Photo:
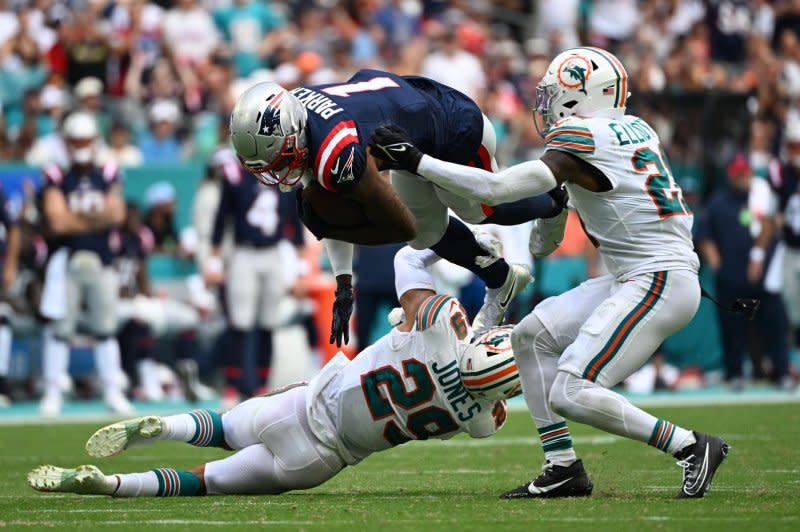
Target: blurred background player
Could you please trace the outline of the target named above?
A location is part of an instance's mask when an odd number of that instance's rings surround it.
[[[196,360],[200,349],[198,343],[198,328],[201,324],[200,312],[191,305],[178,300],[166,293],[158,294],[153,293],[146,263],[154,248],[154,236],[148,227],[143,223],[140,211],[133,202],[126,205],[126,219],[120,231],[121,248],[113,263],[118,273],[120,288],[120,299],[118,305],[118,337],[125,367],[135,367],[138,378],[139,396],[146,401],[158,401],[166,398],[159,373],[159,362],[164,363],[175,370],[180,379],[183,396],[194,401],[207,392],[198,380],[198,364]],[[173,348],[169,350],[173,355],[166,360],[158,360],[156,342],[161,339],[168,339]]]
[[[784,153],[782,159],[773,161],[769,166],[768,179],[774,195],[773,210],[767,213],[770,223],[765,228],[777,227],[780,243],[776,258],[781,263],[782,271],[780,290],[786,309],[792,331],[795,348],[800,348],[800,115],[794,111],[788,115],[784,140]],[[776,232],[765,230],[755,242],[754,249],[765,250]],[[760,256],[759,251],[754,251],[755,255]]]
[[[232,406],[242,397],[263,393],[269,381],[274,342],[273,331],[281,322],[280,303],[292,287],[287,282],[279,243],[284,239],[283,224],[290,217],[294,199],[272,187],[265,187],[251,174],[242,169],[231,150],[222,150],[215,153],[211,164],[223,173],[224,179],[214,224],[211,255],[205,265],[205,274],[208,284],[219,284],[225,281],[226,307],[230,324],[229,336],[230,344],[224,359],[226,386],[223,398],[226,405]],[[247,336],[253,331],[257,331],[256,354],[257,390],[250,389],[251,376],[243,374]],[[225,262],[220,251],[227,222],[233,223],[234,247]]]
[[[11,360],[12,338],[12,332],[10,320],[12,309],[6,300],[10,289],[17,276],[21,243],[20,231],[17,226],[16,219],[12,212],[12,208],[0,187],[0,264],[2,268],[2,280],[0,296],[0,407],[10,404],[10,397],[8,379]]]
[[[794,386],[789,372],[788,322],[785,309],[779,293],[768,289],[764,277],[774,259],[775,242],[769,242],[763,247],[758,247],[756,237],[762,233],[775,234],[773,229],[760,227],[771,220],[765,220],[753,206],[753,197],[759,193],[753,189],[762,188],[769,195],[769,187],[763,180],[754,178],[750,165],[745,157],[739,153],[727,167],[728,187],[713,194],[698,221],[695,237],[698,249],[715,275],[717,298],[723,305],[729,305],[738,297],[758,298],[761,304],[752,324],[741,314],[721,312],[719,316],[723,347],[723,357],[726,382],[736,391],[742,391],[744,384],[744,362],[746,349],[751,351],[752,377],[757,380],[768,375],[778,386],[788,390]],[[769,362],[769,368],[764,367],[762,358]]]
[[[75,334],[80,312],[88,313],[88,331],[95,339],[95,362],[105,404],[115,413],[129,413],[133,409],[121,390],[121,370],[119,346],[115,337],[118,282],[112,263],[119,246],[118,228],[125,216],[125,205],[120,193],[119,168],[113,161],[100,166],[95,163],[98,129],[92,115],[77,111],[66,118],[62,132],[71,163],[67,168],[49,164],[44,171],[45,184],[42,193],[42,210],[51,250],[40,311],[50,322],[44,331],[43,364],[45,391],[40,406],[43,415],[55,415],[60,412],[63,400],[62,383],[68,369],[70,342]]]
[[[311,382],[290,385],[269,395],[248,400],[223,414],[205,409],[168,417],[150,416],[123,421],[98,430],[86,444],[87,453],[98,458],[115,455],[129,447],[164,440],[183,441],[200,447],[215,446],[238,451],[231,456],[183,472],[166,467],[147,472],[107,476],[94,466],[65,469],[49,465],[37,467],[27,476],[31,486],[38,490],[124,497],[247,494],[275,494],[318,486],[336,475],[347,465],[355,465],[372,454],[415,440],[448,439],[462,432],[476,438],[490,437],[504,425],[506,417],[505,400],[518,394],[521,388],[511,346],[509,327],[495,327],[475,339],[462,306],[453,298],[435,293],[432,276],[424,269],[440,259],[430,250],[417,251],[407,247],[396,255],[397,294],[402,306],[403,322],[352,360],[339,352]],[[413,389],[403,378],[413,376]]]

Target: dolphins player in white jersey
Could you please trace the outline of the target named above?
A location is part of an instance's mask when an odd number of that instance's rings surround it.
[[[215,495],[230,494],[272,494],[315,487],[329,480],[347,465],[354,465],[371,454],[416,439],[447,439],[462,432],[477,438],[491,436],[504,425],[506,414],[504,400],[522,391],[510,341],[511,327],[495,327],[474,340],[463,306],[452,297],[435,293],[432,278],[425,268],[439,258],[430,250],[416,251],[406,246],[395,257],[397,291],[406,320],[351,361],[339,352],[311,382],[297,384],[266,396],[249,399],[223,414],[205,410],[165,417],[148,416],[121,422],[100,429],[86,442],[87,453],[97,457],[111,456],[131,446],[163,440],[184,441],[197,446],[216,446],[238,451],[229,457],[185,471],[164,467],[141,473],[104,475],[97,467],[88,465],[69,470],[49,465],[37,467],[27,477],[34,490],[125,496]]]
[[[603,49],[583,47],[566,50],[554,58],[538,87],[534,123],[546,140],[543,158],[518,164],[494,174],[441,161],[420,153],[400,127],[386,126],[375,130],[370,146],[401,166],[444,189],[491,205],[538,194],[564,184],[589,236],[611,274],[589,280],[564,294],[545,300],[513,330],[512,341],[528,407],[536,424],[545,454],[545,464],[538,478],[504,494],[503,498],[578,496],[591,495],[592,485],[574,450],[565,418],[588,424],[612,433],[642,441],[675,456],[684,470],[680,497],[704,497],[718,466],[726,456],[729,448],[723,439],[691,431],[646,413],[610,389],[637,370],[667,337],[684,327],[696,313],[701,293],[697,275],[699,263],[691,242],[692,215],[673,176],[656,132],[642,119],[624,113],[629,95],[627,73],[618,59]],[[562,239],[564,215],[553,221],[539,220],[530,242],[531,252],[538,257],[552,252]]]

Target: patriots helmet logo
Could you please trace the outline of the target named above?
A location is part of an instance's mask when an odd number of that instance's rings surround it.
[[[280,108],[285,92],[282,92],[275,95],[271,95],[267,100],[267,104],[260,117],[259,133],[272,136],[284,136],[284,132],[281,123]]]

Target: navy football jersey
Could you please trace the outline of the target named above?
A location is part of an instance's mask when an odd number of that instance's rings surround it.
[[[401,76],[379,70],[360,70],[344,84],[330,84],[297,88],[291,91],[306,108],[308,117],[307,134],[310,160],[309,167],[314,179],[327,189],[333,191],[347,191],[359,180],[365,169],[367,144],[374,130],[381,125],[396,124],[407,130],[413,141],[422,151],[442,160],[465,165],[475,165],[491,170],[488,153],[480,153],[484,119],[479,108],[470,98],[454,89],[423,77]],[[388,164],[380,169],[393,168]]]
[[[239,245],[261,248],[273,246],[284,238],[283,223],[289,215],[294,202],[293,195],[287,194],[280,194],[276,188],[263,186],[253,175],[245,171],[236,163],[224,166],[224,177],[219,206],[216,213],[211,243],[217,246],[221,244],[226,222],[233,218],[234,242]]]
[[[800,177],[795,169],[788,165],[774,161],[769,168],[769,179],[770,185],[778,197],[779,210],[783,215],[784,219],[783,228],[783,239],[787,246],[796,249],[800,249]]]
[[[105,204],[106,194],[120,182],[120,167],[114,162],[109,162],[101,167],[93,166],[86,172],[80,172],[74,168],[65,171],[55,165],[50,165],[44,168],[44,189],[52,187],[60,189],[64,195],[68,209],[76,214],[87,213],[102,209]],[[51,242],[53,251],[64,246],[71,251],[84,250],[96,252],[104,265],[110,265],[119,247],[119,234],[115,227],[82,234],[57,236]]]

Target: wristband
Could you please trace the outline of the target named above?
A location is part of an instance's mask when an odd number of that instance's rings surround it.
[[[206,260],[205,267],[208,272],[214,274],[223,273],[223,262],[221,258],[217,256],[211,256]]]
[[[749,259],[754,262],[763,262],[765,259],[765,249],[758,247],[752,247],[749,253]]]

